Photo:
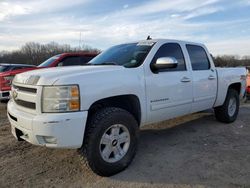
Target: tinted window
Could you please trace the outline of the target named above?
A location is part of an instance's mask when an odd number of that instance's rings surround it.
[[[189,55],[193,70],[206,70],[210,69],[210,64],[205,50],[201,46],[191,45],[186,45]]]
[[[78,56],[70,56],[65,58],[64,58],[62,62],[59,63],[61,67],[62,66],[70,66],[77,65],[81,65],[81,58]]]
[[[0,65],[0,72],[5,72],[9,70],[10,70],[11,67],[10,66]]]
[[[83,65],[87,63],[95,57],[91,57],[85,56],[87,57],[82,56],[81,58],[80,56],[80,61],[81,65]]]
[[[180,45],[176,43],[169,43],[162,45],[157,52],[153,59],[152,63],[156,63],[156,61],[158,58],[165,57],[174,57],[178,62],[178,64],[176,68],[171,68],[163,70],[164,71],[182,71],[186,70],[186,67],[184,58]]]

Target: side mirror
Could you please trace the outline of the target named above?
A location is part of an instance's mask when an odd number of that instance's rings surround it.
[[[172,57],[160,57],[162,58],[158,58],[156,61],[156,63],[152,64],[151,65],[151,69],[156,72],[157,72],[162,69],[172,68],[176,68],[178,64],[178,62],[176,58]]]

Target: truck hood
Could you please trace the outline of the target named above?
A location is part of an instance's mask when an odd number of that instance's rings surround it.
[[[101,65],[95,65],[91,66],[80,66],[60,67],[48,68],[30,71],[16,75],[14,79],[14,83],[17,83],[31,85],[51,85],[55,84],[58,80],[67,78],[76,77],[74,78],[80,77],[83,75],[89,74],[93,74],[105,72],[111,72],[113,71],[125,69],[123,66],[109,65],[99,66]]]

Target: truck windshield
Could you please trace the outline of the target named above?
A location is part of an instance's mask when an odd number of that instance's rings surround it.
[[[150,41],[146,42],[132,43],[127,44],[123,44],[112,47],[102,53],[88,63],[90,65],[118,65],[123,66],[127,68],[131,68],[140,66],[143,62],[154,44],[154,42]]]
[[[48,67],[49,66],[56,60],[61,56],[59,55],[55,55],[57,56],[54,56],[48,59],[39,65],[38,67]]]

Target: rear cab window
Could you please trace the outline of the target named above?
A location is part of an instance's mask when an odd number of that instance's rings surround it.
[[[207,54],[204,48],[200,46],[196,45],[193,45],[187,44],[186,47],[189,55],[192,68],[192,70],[196,71],[201,70],[209,70],[210,68],[210,62],[208,58]]]
[[[59,66],[70,66],[77,65],[81,65],[81,58],[78,56],[68,56],[64,58],[58,65]]]
[[[59,65],[56,66],[71,66],[84,65],[88,63],[88,62],[94,58],[95,57],[87,56],[68,56],[64,58],[63,58],[61,62],[57,64]]]

